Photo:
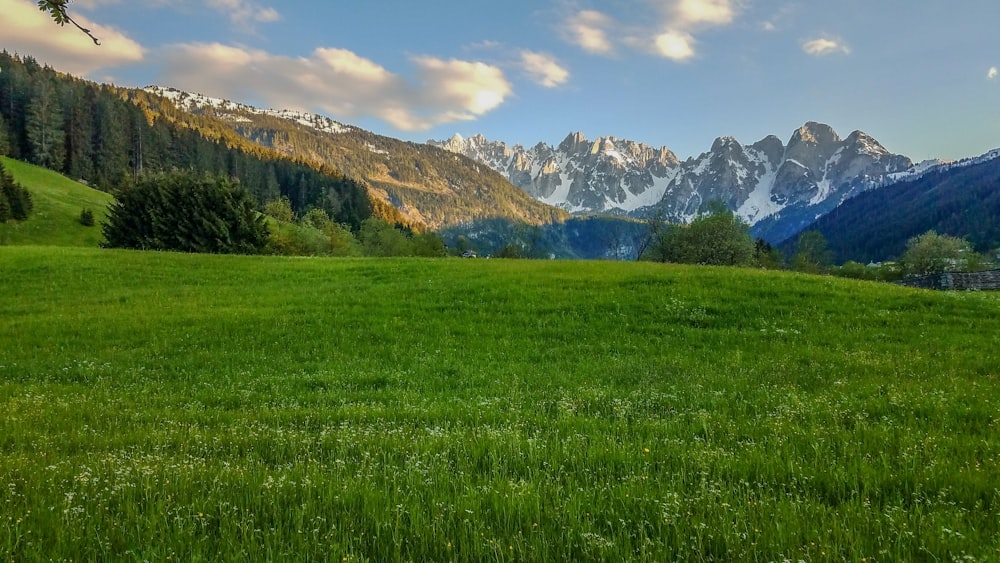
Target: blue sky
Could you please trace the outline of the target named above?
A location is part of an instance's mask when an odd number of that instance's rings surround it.
[[[312,111],[383,134],[415,141],[481,133],[491,139],[523,144],[558,143],[571,131],[582,131],[589,139],[609,135],[669,148],[683,158],[708,150],[716,137],[729,135],[747,144],[774,133],[784,140],[807,120],[828,123],[844,137],[857,128],[870,133],[891,150],[918,159],[971,157],[1000,146],[1000,5],[996,0],[603,0],[432,0],[303,1],[233,0],[72,0],[69,11],[103,40],[99,48],[69,26],[61,30],[39,13],[33,0],[0,0],[0,48],[34,56],[60,70],[125,86],[158,84],[262,106]]]

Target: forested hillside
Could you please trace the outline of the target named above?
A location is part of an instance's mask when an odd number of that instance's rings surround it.
[[[380,202],[373,202],[361,185],[332,167],[324,167],[304,159],[295,159],[249,142],[211,117],[190,115],[162,102],[161,98],[139,90],[124,89],[80,80],[39,65],[33,58],[11,55],[5,51],[0,54],[0,153],[46,167],[105,191],[113,193],[130,184],[143,173],[177,169],[198,171],[235,179],[262,204],[285,195],[299,214],[311,208],[323,208],[335,221],[357,226],[374,213],[393,222],[401,217],[392,208]]]
[[[224,100],[219,100],[166,88],[149,87],[148,94],[161,94],[147,100],[163,112],[178,112],[178,107],[227,127],[229,137],[234,134],[293,158],[303,159],[338,169],[369,188],[372,199],[397,208],[407,224],[418,227],[425,225],[434,229],[486,219],[501,218],[533,225],[550,224],[568,219],[568,213],[538,201],[486,165],[430,145],[406,142],[335,122],[321,116],[287,111],[263,110]]]
[[[827,239],[829,249],[835,253],[834,260],[839,263],[849,260],[861,262],[892,260],[900,256],[906,249],[906,240],[929,231],[967,239],[979,253],[1000,248],[1000,158],[980,163],[931,172],[915,180],[904,181],[861,194],[847,201],[806,229],[819,231]]]

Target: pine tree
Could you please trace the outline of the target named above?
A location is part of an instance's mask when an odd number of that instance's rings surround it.
[[[0,192],[0,225],[4,224],[12,218],[10,206],[5,194],[1,189]]]
[[[6,194],[7,189],[6,188],[8,181],[12,181],[12,179],[4,169],[2,161],[0,161],[0,225],[1,225],[12,219],[12,210]]]
[[[267,242],[268,231],[264,218],[256,212],[252,198],[246,191],[224,179],[205,176],[189,172],[177,172],[142,177],[134,188],[123,190],[109,210],[108,217],[103,229],[107,247],[210,253],[234,253],[247,254],[259,252]]]
[[[31,153],[31,159],[34,163],[47,168],[61,171],[65,155],[65,140],[63,129],[62,111],[59,102],[54,84],[45,76],[40,76],[34,84],[34,95],[28,107],[26,130]]]
[[[6,155],[9,150],[9,140],[7,128],[3,116],[0,112],[0,155]]]
[[[118,107],[118,102],[107,92],[103,92],[99,95],[94,112],[93,168],[95,185],[100,189],[110,191],[124,185],[128,176],[128,145],[125,135],[124,121]]]
[[[93,108],[94,100],[93,89],[85,87],[77,83],[71,83],[65,88],[62,102],[65,118],[65,143],[66,161],[64,165],[65,173],[72,178],[77,179],[93,180]]]
[[[9,220],[22,221],[28,218],[33,209],[33,200],[29,191],[14,180],[12,176],[8,173],[0,161],[0,199],[2,199],[6,208],[5,214],[7,218],[0,222],[4,222]]]

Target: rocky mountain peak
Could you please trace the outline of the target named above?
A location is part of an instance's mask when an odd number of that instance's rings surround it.
[[[873,157],[880,157],[889,155],[890,153],[882,144],[869,135],[861,131],[856,130],[850,134],[846,140],[847,145],[855,149],[858,154],[867,154]]]
[[[558,148],[561,152],[577,152],[581,151],[583,146],[587,145],[587,140],[582,132],[575,132],[569,134],[560,144]]]
[[[719,137],[715,140],[711,149],[712,153],[718,152],[740,146],[736,139],[730,136],[722,136],[724,137]]]
[[[605,154],[616,150],[615,141],[615,137],[599,137],[592,145],[590,152],[592,155]]]
[[[781,161],[784,155],[785,147],[782,141],[776,135],[770,135],[753,144],[750,148],[761,156],[766,158],[770,162],[775,163]]]
[[[835,143],[839,143],[841,139],[833,129],[828,125],[815,122],[808,122],[794,132],[788,144],[791,147],[800,143],[816,145],[827,145]]]

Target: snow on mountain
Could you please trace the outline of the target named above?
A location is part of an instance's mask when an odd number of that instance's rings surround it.
[[[708,152],[681,162],[666,146],[658,149],[633,141],[604,136],[590,142],[580,133],[571,133],[557,147],[540,143],[530,148],[488,140],[480,134],[467,139],[457,135],[447,141],[429,143],[463,155],[492,167],[535,198],[574,213],[619,213],[641,216],[659,212],[668,220],[690,221],[709,201],[720,200],[751,224],[789,220],[797,224],[810,217],[826,213],[850,197],[895,174],[903,174],[913,166],[907,157],[892,154],[869,135],[857,130],[843,140],[827,125],[811,122],[793,132],[787,144],[771,135],[751,145],[743,145],[731,137],[719,137]]]
[[[910,181],[919,179],[928,173],[937,172],[943,172],[951,170],[980,164],[1000,158],[1000,147],[977,157],[966,158],[956,161],[930,160],[926,160],[916,164],[904,171],[897,173],[888,175],[885,184],[901,181]]]
[[[249,121],[241,113],[271,116],[295,122],[324,133],[333,134],[348,132],[354,128],[335,121],[327,117],[315,114],[284,109],[262,109],[251,106],[222,99],[157,86],[146,86],[145,91],[168,98],[179,108],[189,112],[196,112],[211,108],[223,113],[224,118],[234,122]]]
[[[657,203],[672,179],[679,161],[671,151],[613,137],[603,137],[591,142],[580,133],[570,133],[557,148],[541,143],[527,149],[521,145],[509,146],[505,143],[490,141],[480,134],[465,140],[459,134],[446,141],[429,143],[484,163],[507,177],[509,181],[539,200],[572,212],[629,212]]]

